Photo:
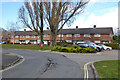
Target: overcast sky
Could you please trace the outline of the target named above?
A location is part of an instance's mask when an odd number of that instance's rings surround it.
[[[118,1],[120,0],[90,0],[89,4],[87,4],[86,9],[85,7],[84,13],[83,13],[78,16],[77,17],[73,24],[69,27],[67,27],[67,25],[64,26],[64,28],[75,28],[77,26],[80,28],[85,28],[83,27],[88,28],[93,27],[93,25],[96,25],[98,27],[112,27],[114,28],[114,32],[115,30],[118,26]],[[1,26],[6,29],[8,28],[6,27],[9,23],[10,22],[15,22],[17,21],[18,11],[20,7],[25,3],[21,2],[17,2],[22,0],[4,0],[0,1],[2,2],[2,22]]]

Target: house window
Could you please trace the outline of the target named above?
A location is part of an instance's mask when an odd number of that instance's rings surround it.
[[[11,39],[11,43],[12,42],[15,40]]]
[[[40,36],[36,36],[39,38],[40,38]]]
[[[84,34],[84,37],[90,37],[90,34]]]
[[[95,34],[94,37],[100,37],[100,34]]]
[[[67,34],[66,37],[72,37],[72,34]]]
[[[108,40],[102,40],[103,43],[108,43],[110,41]]]
[[[100,41],[95,41],[95,43],[100,43]]]
[[[20,36],[15,36],[15,38],[18,38]]]
[[[23,38],[25,36],[20,36],[20,38]]]
[[[29,38],[31,36],[26,36],[26,38]]]
[[[12,36],[11,36],[12,38],[14,37]]]
[[[74,37],[80,37],[80,34],[75,34]]]
[[[34,34],[32,37],[33,38],[35,38]]]
[[[110,38],[114,37],[112,36],[114,35],[110,34]]]
[[[40,40],[37,40],[38,45],[40,42]]]
[[[59,34],[58,37],[63,37],[63,34]]]
[[[15,40],[15,43],[18,43],[19,41],[20,40]]]
[[[44,34],[44,37],[48,37],[48,34]]]
[[[72,40],[66,40],[66,42],[72,42]]]

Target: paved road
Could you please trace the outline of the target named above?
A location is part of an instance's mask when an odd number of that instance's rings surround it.
[[[79,64],[78,64],[71,60],[59,54],[55,54],[43,52],[41,52],[33,50],[22,50],[6,49],[1,50],[5,53],[11,52],[9,53],[15,53],[21,55],[25,58],[25,61],[21,64],[15,67],[3,72],[2,75],[3,78],[79,78],[83,76],[79,74],[82,72],[80,71]],[[51,60],[53,64],[52,66],[48,66],[49,60]]]
[[[114,60],[118,59],[118,51],[111,51],[101,52],[101,54],[93,55],[95,54],[63,54],[67,57],[62,56],[62,54],[58,54],[54,53],[43,52],[32,50],[21,50],[7,49],[3,49],[3,52],[7,52],[16,53],[20,55],[24,56],[25,60],[22,64],[4,72],[3,73],[3,77],[6,78],[84,78],[84,65],[88,62],[92,61],[107,60]],[[92,72],[88,65],[89,73],[89,78],[93,78]],[[47,65],[49,60],[51,60],[53,64],[54,65],[48,67]]]
[[[118,60],[118,51],[117,50],[114,50],[110,51],[104,51],[99,53],[101,54],[63,54],[72,60],[78,63],[80,66],[81,71],[84,72],[84,68],[83,70],[85,64],[89,62],[97,61],[106,60]],[[88,64],[88,68],[89,78],[93,78],[94,76],[92,73],[92,71],[89,65]]]
[[[7,53],[2,53],[2,66],[4,67],[8,65],[13,63],[14,62],[20,58],[16,55],[11,54]]]

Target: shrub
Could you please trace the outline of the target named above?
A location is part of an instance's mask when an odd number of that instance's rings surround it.
[[[77,52],[82,53],[83,48],[78,47],[77,50]]]
[[[73,45],[73,48],[79,48],[79,46],[77,45]]]
[[[54,47],[50,50],[52,51],[56,51],[56,48]]]
[[[60,46],[56,46],[52,48],[51,51],[58,51],[62,48]]]
[[[60,50],[60,52],[71,52],[71,48],[66,47],[62,47]]]
[[[84,48],[87,52],[88,53],[95,53],[97,51],[95,49],[91,48]]]
[[[28,44],[31,44],[29,41]]]
[[[87,48],[82,48],[81,53],[87,53],[87,51],[88,53]]]
[[[72,50],[71,48],[71,52],[76,53],[78,53],[77,48],[73,48]]]

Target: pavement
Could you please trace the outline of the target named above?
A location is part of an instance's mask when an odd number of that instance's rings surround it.
[[[36,50],[28,50],[10,49],[3,49],[2,51],[5,53],[12,52],[10,53],[15,53],[21,55],[25,58],[25,61],[19,65],[10,69],[6,71],[2,72],[2,77],[5,78],[84,78],[84,67],[86,63],[95,61],[106,60],[117,60],[118,58],[118,51],[116,50],[100,52],[100,54],[72,54],[62,53],[47,52],[43,52]],[[88,76],[89,78],[93,78],[93,73],[89,65],[87,66],[89,75]]]
[[[13,63],[20,58],[16,55],[8,53],[2,53],[2,64],[3,68],[4,68],[11,65]]]

